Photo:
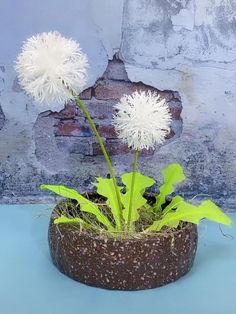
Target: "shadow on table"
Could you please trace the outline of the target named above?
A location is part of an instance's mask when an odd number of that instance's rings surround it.
[[[227,267],[227,263],[234,258],[235,258],[235,254],[233,249],[231,243],[227,245],[227,243],[211,243],[203,245],[197,251],[196,257],[193,269],[192,268],[192,273],[198,272],[201,269],[205,270],[207,268],[217,267],[217,265],[222,264],[220,265],[225,264],[225,267]],[[229,239],[230,242],[233,240]]]

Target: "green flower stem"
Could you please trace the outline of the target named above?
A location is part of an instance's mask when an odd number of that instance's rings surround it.
[[[138,160],[139,152],[137,149],[134,153],[134,159],[132,171],[132,178],[131,185],[130,198],[129,207],[127,223],[127,231],[129,231],[131,226],[131,219],[133,204],[133,197],[135,184],[135,180],[137,169]]]
[[[92,119],[85,105],[81,99],[76,95],[72,92],[72,94],[75,100],[77,105],[79,106],[86,117],[96,137],[101,149],[108,167],[110,173],[113,181],[114,186],[118,204],[119,208],[119,225],[117,226],[119,230],[122,228],[122,211],[121,200],[117,184],[116,177],[112,164],[105,147],[102,139],[97,129],[95,124]]]

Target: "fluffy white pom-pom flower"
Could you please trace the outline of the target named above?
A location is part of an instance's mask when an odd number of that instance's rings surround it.
[[[60,33],[56,32],[50,32],[48,33],[42,33],[29,38],[24,44],[22,50],[17,59],[16,64],[16,69],[19,75],[19,82],[22,88],[37,101],[50,103],[53,102],[57,102],[62,103],[71,98],[71,94],[66,87],[68,87],[77,93],[81,92],[86,82],[88,62],[87,57],[81,50],[80,46],[76,41],[62,37]]]
[[[117,111],[116,115],[114,117],[114,124],[119,138],[131,148],[135,150],[139,150],[153,148],[157,144],[163,143],[165,137],[170,130],[171,116],[170,112],[165,100],[161,100],[157,94],[150,91],[146,92],[142,91],[137,91],[130,95],[125,95],[121,98],[119,103],[115,107]]]

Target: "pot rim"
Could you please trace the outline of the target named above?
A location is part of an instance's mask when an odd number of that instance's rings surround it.
[[[134,236],[122,238],[122,233],[121,236],[114,237],[116,236],[107,236],[106,233],[96,234],[91,232],[87,232],[85,229],[75,228],[74,225],[70,224],[62,224],[54,225],[62,231],[60,227],[63,226],[63,230],[67,232],[73,231],[74,234],[95,240],[109,242],[123,242],[121,243],[130,242],[137,242],[144,241],[142,242],[148,241],[148,242],[157,240],[157,238],[165,237],[166,238],[171,237],[171,238],[175,237],[184,232],[188,229],[190,230],[195,228],[196,230],[197,228],[198,227],[194,224],[189,222],[185,222],[185,224],[179,229],[168,231],[169,232],[162,231],[146,233],[147,234],[140,232],[135,233],[136,236],[139,235],[141,236],[139,238]],[[56,208],[60,202],[53,208],[51,216],[51,223],[54,224],[53,222],[55,218],[60,217],[58,213],[56,212]]]

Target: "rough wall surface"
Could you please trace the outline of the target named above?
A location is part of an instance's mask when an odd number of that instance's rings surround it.
[[[45,8],[39,0],[30,5],[28,1],[5,0],[0,3],[0,27],[3,31],[0,38],[0,202],[12,202],[39,201],[46,200],[45,192],[40,192],[38,188],[40,183],[59,183],[84,190],[92,188],[91,182],[95,176],[108,174],[99,150],[88,126],[74,104],[68,104],[65,109],[55,105],[53,108],[36,104],[23,93],[18,84],[13,67],[14,60],[24,39],[38,32],[56,29],[65,35],[77,39],[90,59],[89,81],[83,95],[105,139],[118,175],[123,171],[130,169],[131,156],[126,147],[116,140],[110,119],[113,111],[112,106],[123,93],[128,93],[137,88],[146,88],[150,86],[167,99],[174,116],[171,134],[165,145],[143,155],[140,162],[140,169],[153,176],[160,182],[160,168],[170,162],[178,161],[182,163],[189,178],[178,190],[190,197],[199,194],[209,194],[226,209],[236,209],[236,127],[236,103],[236,5],[234,1],[224,0],[127,0],[121,1],[73,0],[68,8],[66,1],[50,1]],[[29,14],[25,18],[25,9]]]

